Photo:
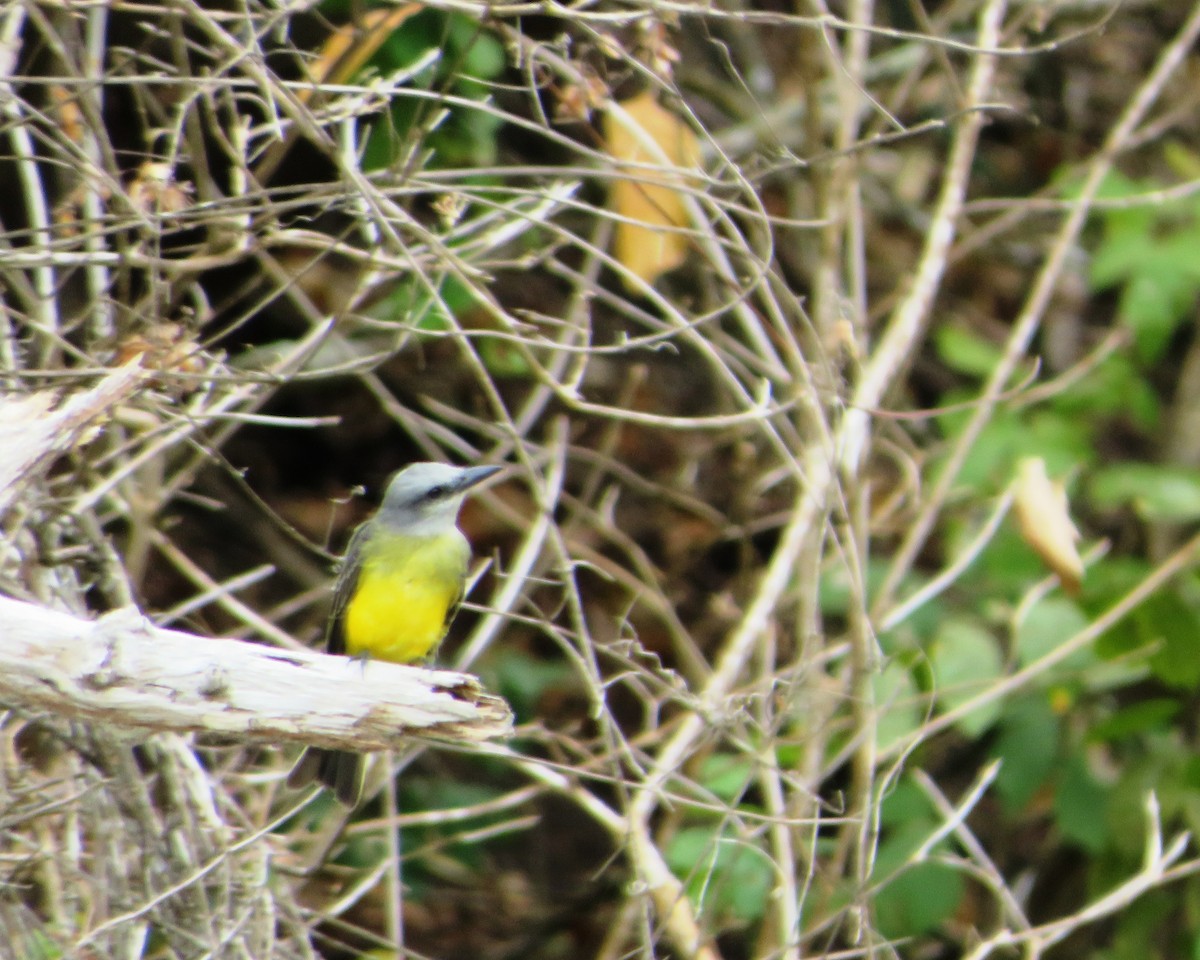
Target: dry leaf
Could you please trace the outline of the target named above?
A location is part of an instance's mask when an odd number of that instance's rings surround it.
[[[139,363],[135,361],[111,370],[93,387],[73,393],[59,404],[57,394],[47,391],[25,396],[0,395],[0,514],[16,494],[18,485],[29,481],[38,465],[83,442],[98,421],[103,422],[114,407],[133,393],[146,377]]]
[[[1027,457],[1018,463],[1015,493],[1015,509],[1021,536],[1059,577],[1065,590],[1073,596],[1078,595],[1084,572],[1082,561],[1075,546],[1081,537],[1069,516],[1069,506],[1064,486],[1048,478],[1044,460],[1038,457]]]
[[[74,144],[81,145],[85,142],[85,121],[75,92],[60,84],[51,84],[48,89],[51,116],[54,120],[59,131]]]
[[[677,48],[669,41],[669,27],[660,20],[641,20],[639,24],[639,31],[642,35],[639,46],[643,58],[652,71],[663,80],[668,82],[672,79],[675,65],[680,62],[681,56]]]
[[[411,3],[392,8],[367,11],[358,21],[343,25],[327,38],[317,58],[309,67],[309,79],[315,84],[329,83],[334,84],[346,83],[353,78],[404,21],[423,8],[419,4]],[[310,99],[312,91],[302,90],[298,97],[305,103]]]
[[[161,162],[147,161],[141,164],[127,188],[128,198],[131,205],[145,214],[175,214],[188,209],[192,204],[193,187],[189,182],[175,180],[173,165]]]
[[[147,326],[143,331],[131,334],[120,341],[116,347],[114,361],[120,367],[139,359],[142,367],[149,371],[167,371],[176,370],[189,374],[200,374],[204,369],[199,346],[191,332],[182,324],[164,321]]]
[[[609,92],[607,85],[593,70],[584,65],[581,69],[582,81],[578,83],[570,83],[556,90],[557,97],[554,118],[557,123],[585,122],[590,119],[593,111],[601,108],[608,102]]]
[[[700,152],[697,137],[682,120],[658,104],[653,92],[645,92],[621,104],[624,117],[610,110],[605,114],[604,131],[607,150],[614,160],[619,174],[612,184],[609,206],[619,218],[615,228],[614,255],[632,274],[649,283],[686,260],[690,239],[675,229],[690,224],[682,188],[688,184],[689,173],[699,168]],[[648,164],[662,168],[664,155],[672,169],[629,168],[626,164]],[[626,278],[626,287],[636,290],[636,285]],[[645,141],[656,143],[660,151],[653,150]],[[629,128],[635,123],[640,131]]]

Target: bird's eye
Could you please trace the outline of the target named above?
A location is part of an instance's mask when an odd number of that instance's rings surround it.
[[[443,485],[438,485],[430,488],[427,494],[427,499],[432,500],[436,500],[441,498],[448,492],[448,488]]]

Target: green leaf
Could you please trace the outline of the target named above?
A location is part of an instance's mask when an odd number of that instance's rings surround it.
[[[965,573],[958,586],[970,596],[986,597],[1000,603],[1013,602],[1035,582],[1045,576],[1045,565],[1020,536],[1015,523],[1005,524],[998,530],[985,551]],[[947,538],[949,556],[960,555],[967,547],[968,539],[977,535],[981,522],[981,512],[967,529],[960,531],[955,524],[947,524],[954,538]]]
[[[1038,456],[1045,460],[1048,472],[1053,476],[1061,476],[1096,458],[1091,424],[1076,417],[1065,416],[1054,410],[1037,411],[1028,418],[1026,425],[1027,434],[1020,450],[1021,456]]]
[[[909,654],[920,651],[924,639],[933,634],[946,612],[942,599],[936,598],[912,611],[898,627],[880,632],[877,638],[885,654]],[[867,596],[874,596],[887,577],[892,561],[873,555],[868,561],[866,570]],[[840,611],[836,608],[830,612],[845,615],[854,601],[853,588],[848,580],[842,581],[831,579],[826,596],[842,604]],[[928,574],[911,570],[901,581],[898,592],[901,596],[910,596],[928,583]],[[839,593],[834,590],[845,590]]]
[[[872,898],[877,920],[888,936],[897,938],[928,931],[944,921],[956,908],[962,894],[961,879],[954,870],[937,863],[908,863],[913,855],[939,826],[941,819],[928,797],[906,777],[896,784],[883,798],[879,819],[885,829],[874,860],[872,879],[882,885]],[[949,842],[943,838],[934,849],[945,849]]]
[[[1164,931],[1172,929],[1174,915],[1177,909],[1177,898],[1169,896],[1141,896],[1117,911],[1113,918],[1114,928],[1109,955],[1110,960],[1174,960],[1181,954],[1169,948],[1163,949]]]
[[[1029,610],[1021,622],[1016,633],[1015,644],[1018,664],[1025,666],[1050,653],[1088,624],[1089,619],[1074,602],[1064,597],[1054,595],[1041,599]],[[1070,656],[1056,667],[1056,673],[1073,672],[1095,663],[1095,657],[1089,647]]]
[[[1057,763],[1060,721],[1051,709],[1045,696],[1033,695],[1012,702],[998,724],[998,736],[992,747],[992,755],[1003,761],[995,782],[996,792],[1010,813],[1016,814],[1023,810],[1036,793],[1055,771]]]
[[[483,337],[476,342],[479,355],[489,373],[498,378],[512,378],[523,379],[531,374],[532,368],[527,359],[518,346],[508,340],[496,337]]]
[[[1064,837],[1094,854],[1101,852],[1107,846],[1108,836],[1107,809],[1108,791],[1091,775],[1081,754],[1073,754],[1068,761],[1054,798],[1054,811],[1057,825]]]
[[[14,944],[20,942],[20,948],[17,955],[17,960],[60,960],[64,955],[63,947],[54,941],[45,931],[38,929],[31,929],[22,933],[14,930],[8,935],[13,938],[9,945],[9,949],[15,949]]]
[[[1090,497],[1097,506],[1110,508],[1131,505],[1143,519],[1150,521],[1188,521],[1200,519],[1200,472],[1189,469],[1130,462],[1101,468],[1094,473],[1089,484]]]
[[[740,802],[743,798],[754,777],[755,765],[751,758],[743,754],[714,754],[707,757],[701,765],[699,779],[700,785],[726,803],[733,804]]]
[[[1009,411],[996,411],[969,451],[957,478],[958,485],[973,490],[998,490],[1009,480],[1017,457],[1039,456],[1046,460],[1049,471],[1056,476],[1096,459],[1092,420],[1051,409],[1025,415]],[[949,439],[953,438],[966,420],[961,410],[939,416],[938,420]],[[954,391],[942,399],[947,404],[974,401],[974,394]]]
[[[1132,420],[1139,427],[1150,430],[1157,425],[1160,414],[1160,403],[1157,393],[1128,356],[1121,354],[1113,354],[1106,358],[1085,377],[1081,378],[1051,400],[1052,409],[1060,415],[1073,418],[1093,431],[1098,417],[1116,415]],[[1093,448],[1084,462],[1093,462],[1096,458]]]
[[[1084,584],[1084,598],[1087,610],[1094,615],[1106,610],[1116,598],[1128,593],[1144,580],[1151,568],[1150,564],[1143,558],[1117,554],[1107,558],[1104,563],[1096,565],[1090,570]],[[1120,630],[1122,623],[1099,638],[1098,644],[1102,644],[1106,637]]]
[[[982,378],[989,376],[1003,356],[1003,351],[999,346],[965,326],[954,324],[942,324],[934,330],[934,345],[939,356],[948,367],[960,373]]]
[[[1093,290],[1101,290],[1114,286],[1136,274],[1148,265],[1153,268],[1155,257],[1152,235],[1155,219],[1153,212],[1143,206],[1114,212],[1107,215],[1104,240],[1096,251],[1090,266],[1090,279]]]
[[[452,327],[454,318],[462,315],[474,307],[478,300],[472,288],[455,276],[441,278],[431,277],[427,281],[417,280],[399,285],[374,311],[379,319],[426,331],[442,331]]]
[[[914,829],[915,833],[907,844],[899,841],[900,833],[896,831],[889,831],[887,841],[876,857],[877,866],[876,873],[895,871],[923,843],[928,832],[936,828],[938,813],[928,797],[909,777],[902,778],[885,794],[880,809],[880,822],[884,827],[891,828]]]
[[[963,896],[964,884],[961,875],[952,868],[941,863],[925,862],[907,868],[875,894],[873,901],[874,914],[881,934],[888,939],[896,940],[932,931],[954,914]]]
[[[441,57],[408,81],[413,88],[451,92],[463,99],[483,101],[492,95],[488,81],[501,74],[507,65],[506,47],[478,20],[467,16],[426,9],[408,19],[390,35],[373,59],[372,68],[387,73],[409,68],[431,50],[440,50]],[[498,134],[505,121],[493,113],[461,102],[448,105],[435,126],[429,122],[442,108],[437,102],[408,96],[399,90],[382,119],[371,125],[362,164],[369,170],[390,168],[417,148],[422,154],[422,162],[432,167],[487,166],[495,161]],[[423,140],[418,144],[413,139],[419,132]]]
[[[1144,364],[1160,360],[1177,328],[1190,316],[1200,285],[1200,259],[1195,254],[1200,241],[1200,220],[1196,219],[1199,208],[1195,203],[1178,203],[1167,206],[1143,205],[1110,210],[1102,214],[1103,232],[1090,264],[1090,282],[1095,291],[1120,286],[1118,313],[1121,323],[1132,332],[1138,357]],[[1159,184],[1113,176],[1103,186],[1115,196],[1128,196],[1156,189]],[[1184,156],[1176,151],[1177,160]]]
[[[506,52],[502,42],[482,26],[477,19],[461,15],[454,15],[451,20],[449,40],[455,49],[463,51],[460,71],[470,77],[489,79],[497,77],[507,66]]]
[[[944,623],[930,648],[938,700],[943,710],[951,710],[972,699],[1001,677],[1003,666],[999,649],[991,633],[972,620],[952,619]],[[956,726],[970,737],[978,736],[995,722],[1002,709],[1000,702],[991,702],[972,711],[957,721]]]
[[[922,726],[926,718],[926,698],[918,689],[913,679],[910,669],[897,659],[892,659],[872,679],[877,720],[875,729],[877,743],[882,748],[908,737]]]
[[[706,914],[718,926],[742,925],[756,921],[764,914],[775,879],[773,866],[762,851],[743,840],[736,840],[717,833],[710,827],[689,827],[676,832],[667,846],[666,859],[671,869],[686,885],[689,895],[699,910]]]
[[[1168,141],[1163,146],[1163,158],[1172,171],[1182,179],[1194,180],[1200,178],[1200,155],[1177,141]]]
[[[1158,214],[1150,205],[1113,208],[1102,215],[1103,238],[1092,259],[1090,277],[1093,289],[1102,289],[1115,284],[1135,271],[1147,258]],[[1121,199],[1136,196],[1158,188],[1158,184],[1151,181],[1134,180],[1114,171],[1105,179],[1096,196],[1103,199]]]
[[[1195,609],[1185,602],[1179,593],[1173,590],[1164,590],[1145,601],[1134,614],[1133,621],[1138,635],[1144,645],[1153,649],[1147,661],[1155,676],[1170,686],[1191,691],[1200,686],[1200,660],[1198,642],[1200,635],[1200,617]]]
[[[1171,267],[1168,263],[1156,260],[1153,271],[1147,270],[1131,277],[1123,287],[1118,306],[1118,314],[1122,322],[1134,335],[1138,355],[1143,362],[1150,363],[1160,359],[1175,330],[1184,318],[1186,310],[1194,294],[1194,286],[1185,275],[1175,274],[1165,277],[1161,270]],[[1181,288],[1180,280],[1187,284]]]
[[[429,50],[441,46],[440,39],[443,33],[442,14],[427,9],[408,18],[390,35],[376,56],[379,68],[388,72],[403,69],[418,61]],[[430,72],[418,85],[423,85],[433,76]]]
[[[970,489],[998,488],[1006,479],[1027,435],[1026,427],[1016,415],[1007,410],[998,410],[981,432],[979,439],[971,446],[957,478],[957,483]],[[938,416],[948,438],[954,437],[969,415],[962,410]],[[970,402],[976,399],[976,394],[955,390],[942,399],[944,403]],[[940,473],[940,464],[934,471]]]
[[[533,657],[512,647],[506,647],[489,656],[485,664],[490,686],[498,691],[512,706],[520,722],[537,716],[539,702],[544,694],[555,688],[576,689],[578,684],[570,667],[561,661]]]
[[[1123,199],[1143,193],[1148,189],[1152,189],[1155,185],[1131,178],[1119,171],[1113,170],[1106,175],[1096,193],[1097,197],[1104,199]],[[1082,179],[1075,179],[1071,186],[1067,188],[1066,195],[1077,199],[1080,195]],[[1113,213],[1118,216],[1122,215],[1129,209],[1139,208],[1118,208]]]
[[[1094,742],[1115,742],[1128,739],[1149,731],[1166,731],[1183,706],[1177,701],[1165,698],[1156,698],[1136,703],[1117,710],[1110,716],[1093,725],[1087,734],[1088,740]]]
[[[818,589],[818,602],[822,613],[828,616],[843,616],[848,613],[855,594],[853,582],[847,565],[839,563],[825,566],[820,574]]]

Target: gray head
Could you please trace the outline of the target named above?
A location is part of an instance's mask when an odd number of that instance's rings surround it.
[[[398,472],[388,484],[379,513],[386,523],[404,526],[407,532],[417,535],[435,535],[455,526],[458,512],[465,497],[472,487],[501,470],[499,466],[487,466],[462,468],[440,463],[415,463]]]

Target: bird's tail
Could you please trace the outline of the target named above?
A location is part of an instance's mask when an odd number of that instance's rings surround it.
[[[306,749],[288,776],[287,785],[291,788],[301,787],[315,780],[332,790],[340,803],[350,808],[356,807],[361,797],[363,772],[360,754],[350,752],[312,747]]]

